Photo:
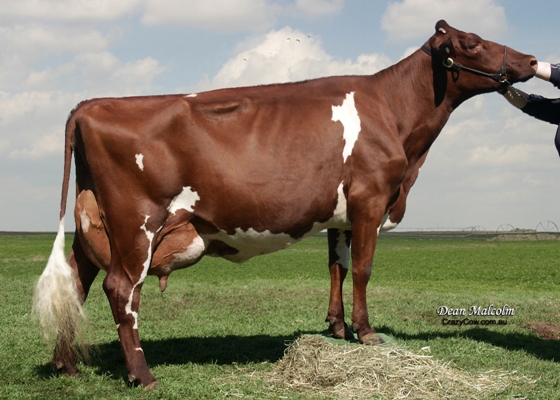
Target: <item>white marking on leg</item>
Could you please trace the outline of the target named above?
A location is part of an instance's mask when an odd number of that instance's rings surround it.
[[[143,349],[139,347],[134,350],[139,351],[143,353],[144,353]]]
[[[151,263],[152,251],[152,242],[154,238],[154,233],[146,229],[146,224],[150,216],[145,216],[144,224],[139,228],[144,231],[149,242],[148,247],[148,253],[147,258],[143,265],[143,270],[139,279],[134,285],[131,290],[128,301],[125,307],[126,314],[130,314],[134,317],[135,321],[133,329],[138,329],[138,313],[132,310],[133,297],[135,289],[138,285],[142,284],[146,277],[149,268]]]
[[[200,198],[197,192],[193,190],[190,186],[184,187],[183,188],[182,192],[174,198],[168,208],[168,211],[173,214],[175,214],[177,210],[183,209],[189,212],[193,212],[195,204]]]
[[[82,231],[85,233],[87,233],[90,225],[90,219],[85,209],[80,212],[80,218]]]
[[[338,257],[337,263],[341,265],[343,268],[348,270],[349,266],[350,254],[349,248],[346,244],[346,237],[345,232],[341,230],[337,239],[337,244],[335,250]]]
[[[332,120],[335,122],[340,121],[344,127],[343,136],[345,143],[343,151],[343,159],[345,163],[349,155],[351,155],[354,145],[358,138],[359,133],[361,129],[361,123],[358,112],[355,106],[354,95],[355,92],[351,92],[346,95],[346,97],[341,106],[332,106]]]
[[[135,154],[136,162],[140,170],[142,171],[144,170],[144,166],[143,161],[144,155],[142,154]]]

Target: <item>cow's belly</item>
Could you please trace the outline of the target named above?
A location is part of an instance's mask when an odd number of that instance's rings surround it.
[[[277,234],[271,233],[270,231],[258,232],[251,228],[245,232],[238,227],[232,236],[221,230],[216,233],[207,235],[200,235],[206,244],[208,242],[207,251],[207,255],[221,257],[233,262],[240,263],[245,261],[255,256],[271,253],[286,248],[299,240],[293,238],[288,234],[283,233]]]
[[[234,235],[229,235],[224,230],[214,234],[206,235],[200,235],[206,244],[207,242],[206,255],[220,257],[236,263],[242,263],[253,257],[270,253],[285,249],[291,245],[300,241],[304,238],[312,235],[320,231],[324,226],[330,224],[316,224],[312,230],[307,233],[301,238],[294,238],[285,233],[280,233],[276,234],[269,231],[258,232],[251,228],[245,232],[238,227]]]
[[[345,197],[343,193],[343,186],[341,182],[337,190],[338,194],[337,204],[330,219],[323,222],[313,222],[311,229],[301,237],[295,238],[286,233],[272,233],[270,230],[258,231],[252,228],[245,230],[236,227],[234,235],[229,234],[224,230],[220,229],[215,233],[200,235],[206,244],[206,255],[221,257],[233,262],[240,263],[258,255],[262,255],[285,249],[291,245],[322,230],[331,228],[344,229],[350,229],[350,224],[347,218],[346,210],[347,206]],[[301,221],[293,221],[298,223]]]

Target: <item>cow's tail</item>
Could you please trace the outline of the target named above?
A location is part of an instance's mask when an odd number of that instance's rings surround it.
[[[45,338],[50,341],[57,338],[57,345],[69,349],[84,350],[83,339],[85,316],[82,306],[82,302],[77,288],[75,274],[65,257],[65,243],[64,220],[70,175],[73,137],[76,126],[75,120],[71,115],[66,124],[65,143],[64,172],[59,227],[50,257],[44,270],[36,284],[33,300],[33,312],[37,316],[44,331]]]

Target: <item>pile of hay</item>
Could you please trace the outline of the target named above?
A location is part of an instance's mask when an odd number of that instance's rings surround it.
[[[487,376],[473,376],[446,363],[439,362],[428,355],[415,354],[391,343],[380,346],[367,346],[355,344],[337,345],[320,336],[301,336],[289,346],[270,379],[274,385],[304,391],[311,390],[313,395],[334,396],[347,399],[354,398],[421,399],[432,399],[455,398],[462,399],[485,398],[489,394],[504,390],[511,381],[511,374],[489,372]]]

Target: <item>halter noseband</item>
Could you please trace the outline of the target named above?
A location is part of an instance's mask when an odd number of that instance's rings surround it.
[[[510,85],[507,79],[506,63],[507,55],[507,46],[504,46],[504,54],[502,66],[498,72],[494,73],[489,73],[468,67],[456,62],[450,57],[441,61],[445,68],[458,72],[461,70],[463,70],[479,75],[483,76],[488,77],[498,82],[503,85]],[[421,49],[430,56],[434,56],[431,51],[432,50],[425,45],[422,45]]]

